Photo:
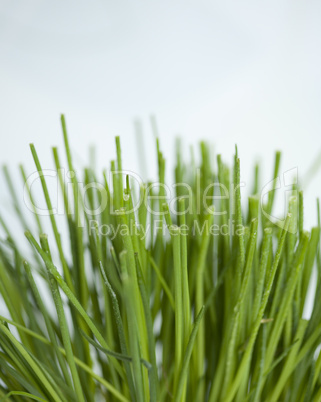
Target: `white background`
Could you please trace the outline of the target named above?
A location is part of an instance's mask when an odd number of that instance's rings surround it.
[[[50,147],[57,144],[63,152],[59,113],[65,112],[76,162],[82,167],[88,159],[88,145],[97,145],[97,165],[106,167],[114,156],[114,135],[121,135],[125,168],[137,169],[137,148],[132,121],[139,117],[143,122],[150,178],[156,175],[155,148],[149,122],[149,114],[156,114],[162,148],[172,167],[174,137],[179,133],[186,143],[196,144],[202,138],[213,143],[216,152],[222,153],[225,160],[230,161],[236,142],[241,156],[242,180],[248,183],[252,180],[251,169],[257,158],[262,161],[265,181],[271,177],[275,149],[284,151],[282,170],[298,167],[301,180],[321,151],[321,101],[321,1],[315,1],[195,1],[79,1],[57,2],[1,0],[0,9],[0,131],[1,135],[0,162],[9,164],[12,171],[22,160],[31,172],[34,168],[27,143],[34,141],[45,169],[52,166]],[[307,228],[315,222],[315,198],[321,195],[321,177],[319,173],[311,181],[306,193],[306,208]],[[1,192],[1,207],[9,205],[5,194]]]

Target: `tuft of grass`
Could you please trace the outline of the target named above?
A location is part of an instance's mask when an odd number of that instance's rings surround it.
[[[19,241],[8,214],[0,218],[1,235],[0,240],[0,401],[24,401],[28,400],[66,402],[93,401],[173,402],[190,401],[228,402],[289,401],[321,401],[321,290],[320,207],[317,201],[318,221],[309,233],[303,229],[303,193],[294,181],[285,220],[273,216],[276,186],[264,200],[260,198],[259,166],[255,166],[253,191],[245,202],[240,197],[240,160],[236,148],[233,168],[228,166],[219,154],[214,162],[209,147],[204,141],[200,145],[201,164],[186,159],[178,141],[174,186],[167,185],[165,179],[165,159],[157,139],[156,150],[159,177],[157,181],[133,183],[132,177],[123,175],[120,138],[116,138],[116,157],[108,170],[99,175],[89,166],[80,173],[74,169],[65,120],[62,115],[63,136],[70,180],[66,181],[62,173],[61,157],[56,147],[52,150],[65,212],[67,231],[54,213],[41,216],[25,169],[20,165],[20,172],[32,209],[31,215],[20,199],[20,185],[12,181],[8,168],[4,167],[4,176],[15,211],[27,240],[25,244]],[[48,211],[52,211],[54,204],[35,146],[30,147]],[[310,319],[303,318],[313,276],[316,288]],[[279,177],[281,155],[277,151],[271,180]]]

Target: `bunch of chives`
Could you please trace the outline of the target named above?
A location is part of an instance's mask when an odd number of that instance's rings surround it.
[[[241,202],[240,181],[240,161],[236,150],[232,170],[218,154],[214,164],[207,144],[200,143],[201,164],[186,160],[178,145],[175,172],[175,193],[172,200],[166,199],[165,160],[158,141],[156,145],[159,178],[155,183],[140,183],[138,194],[129,177],[123,177],[120,139],[116,137],[116,159],[110,164],[111,180],[106,172],[98,174],[89,166],[80,174],[74,169],[64,116],[61,118],[68,168],[71,179],[71,195],[61,172],[61,158],[57,148],[53,148],[53,156],[63,197],[67,232],[59,228],[55,214],[43,218],[34,206],[33,222],[28,223],[26,207],[20,201],[20,185],[12,181],[8,169],[4,166],[4,178],[9,190],[14,208],[28,243],[29,251],[15,239],[17,229],[12,232],[10,218],[0,216],[0,298],[3,312],[0,318],[0,401],[107,401],[196,402],[321,401],[321,288],[320,209],[317,202],[318,224],[308,232],[303,228],[303,193],[294,182],[285,220],[273,221],[274,191],[261,204],[258,165],[255,169],[253,194]],[[37,150],[31,145],[31,151],[40,180],[48,211],[54,208]],[[303,318],[313,276],[316,289],[310,319]],[[33,206],[34,196],[24,168],[20,165],[20,172]],[[272,180],[279,176],[281,154],[277,152]],[[81,179],[87,189],[82,197],[77,186]]]

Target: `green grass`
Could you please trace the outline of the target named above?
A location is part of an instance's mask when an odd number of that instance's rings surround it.
[[[56,215],[40,216],[35,208],[31,214],[21,200],[21,183],[13,182],[8,169],[4,167],[4,177],[26,242],[22,243],[9,214],[2,207],[0,247],[0,401],[103,401],[207,401],[214,402],[303,401],[321,401],[321,288],[320,209],[317,201],[318,223],[308,233],[303,226],[303,193],[294,182],[286,219],[275,224],[267,215],[273,215],[275,192],[271,191],[261,206],[260,197],[259,167],[255,166],[253,192],[247,200],[241,200],[240,181],[240,162],[236,148],[234,163],[231,170],[220,155],[213,161],[207,144],[200,143],[200,164],[186,158],[178,145],[172,199],[166,199],[165,160],[158,141],[156,147],[159,178],[155,183],[140,183],[138,192],[128,176],[123,178],[120,139],[116,138],[116,157],[107,171],[98,174],[89,167],[80,172],[74,170],[65,121],[62,115],[62,126],[68,170],[74,173],[69,184],[65,182],[60,169],[63,165],[57,147],[52,150],[66,212],[64,217],[67,229]],[[51,197],[35,146],[30,145],[48,210],[55,204]],[[316,291],[310,319],[302,318],[312,278],[315,273]],[[277,151],[271,179],[279,176],[281,154]],[[88,187],[84,199],[78,191],[79,181]],[[20,165],[21,179],[26,183],[28,175]],[[30,188],[26,187],[31,200],[37,199]]]

